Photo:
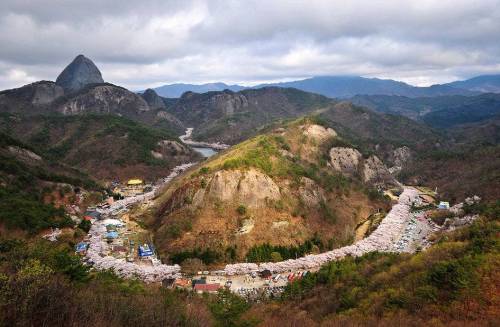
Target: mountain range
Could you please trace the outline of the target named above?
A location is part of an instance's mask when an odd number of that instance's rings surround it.
[[[356,77],[327,77],[277,84],[281,86],[305,86],[336,85],[337,91],[345,95],[356,89],[366,94],[345,99],[335,99],[296,88],[265,85],[261,87],[234,91],[228,89],[201,93],[187,91],[179,98],[164,98],[151,88],[139,94],[122,87],[105,82],[100,71],[90,59],[79,54],[65,69],[55,81],[40,81],[18,88],[0,92],[0,129],[23,142],[34,146],[50,158],[78,168],[98,179],[105,181],[128,178],[140,175],[152,180],[162,175],[174,165],[184,161],[199,158],[194,150],[180,143],[178,138],[189,126],[194,128],[192,136],[195,141],[220,142],[233,145],[259,135],[301,117],[311,117],[322,122],[368,153],[377,153],[383,160],[390,159],[394,150],[404,145],[416,154],[413,161],[422,163],[416,170],[403,172],[403,182],[416,183],[423,178],[430,185],[437,178],[428,178],[437,169],[426,162],[436,163],[435,158],[418,157],[424,153],[455,151],[470,156],[484,146],[496,146],[499,137],[500,95],[464,90],[445,85],[426,88],[416,88],[400,82]],[[496,196],[496,183],[490,183],[491,191],[475,182],[479,176],[495,170],[479,170],[463,182],[471,185],[467,188],[490,198]],[[451,186],[442,190],[447,194],[463,197],[468,189]],[[369,93],[387,92],[396,90],[411,96],[391,95],[370,95]],[[444,171],[448,170],[452,157],[440,157]],[[479,87],[484,78],[468,82],[469,87]],[[444,185],[450,176],[446,175],[440,184]],[[488,85],[494,85],[494,79],[488,78]],[[432,91],[435,97],[422,96]]]
[[[480,79],[467,82],[463,89],[448,85],[418,88],[400,82],[354,77],[326,77],[247,89],[227,89],[205,92],[184,91],[179,98],[164,98],[151,88],[139,94],[106,82],[95,63],[79,54],[54,81],[42,81],[0,92],[0,307],[0,325],[111,325],[178,326],[193,321],[209,326],[337,325],[342,326],[445,325],[457,317],[464,321],[486,316],[485,325],[495,325],[498,302],[498,219],[500,212],[500,94],[480,92],[494,89],[494,79]],[[124,280],[111,270],[101,271],[92,259],[83,266],[74,246],[90,239],[130,268],[127,242],[152,242],[163,263],[179,264],[187,281],[199,272],[237,265],[248,267],[303,257],[337,248],[362,248],[356,240],[382,234],[378,228],[385,224],[393,197],[400,194],[402,184],[417,189],[427,198],[458,203],[478,194],[482,202],[464,205],[462,218],[427,206],[415,207],[405,200],[393,208],[399,222],[388,226],[404,233],[399,243],[420,239],[414,254],[371,252],[359,257],[347,256],[326,264],[317,272],[312,271],[291,282],[296,273],[280,275],[290,281],[281,295],[273,293],[260,303],[249,302],[227,290],[201,297],[164,288],[173,281],[166,277],[160,285],[150,286],[138,279]],[[127,220],[127,230],[119,229],[122,239],[101,239],[93,221],[84,220],[88,209],[106,199],[121,197],[114,190],[115,182],[139,178],[149,183],[169,175],[175,166],[186,167],[186,163],[196,163],[155,191],[154,199],[117,208],[113,217]],[[232,146],[206,159],[178,137],[190,127],[193,141],[223,142]],[[419,210],[434,222],[428,228],[446,228],[435,234],[414,230]],[[61,232],[57,242],[38,240],[41,234]],[[253,273],[219,286],[231,286],[233,281],[255,284]],[[276,283],[276,277],[265,281],[268,286]],[[327,96],[314,92],[322,87]],[[103,233],[112,227],[101,225]]]
[[[268,86],[287,87],[296,88],[303,91],[316,93],[333,98],[349,98],[358,95],[394,95],[410,97],[429,97],[449,95],[475,95],[485,92],[492,92],[496,93],[500,92],[500,75],[483,75],[463,81],[459,81],[445,84],[438,84],[427,87],[419,87],[410,85],[406,83],[389,79],[369,78],[357,76],[321,76],[300,80],[286,82],[261,84],[251,87],[247,87],[239,85],[228,85],[223,83],[193,84],[170,84],[158,87],[154,89],[160,96],[171,98],[178,98],[185,92],[189,91],[198,93],[202,93],[212,91],[221,91],[225,89],[233,91],[238,91],[250,88],[260,88]]]

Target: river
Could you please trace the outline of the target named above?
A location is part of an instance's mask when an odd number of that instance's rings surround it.
[[[198,152],[203,156],[206,158],[210,157],[218,153],[216,152],[218,151],[213,150],[215,149],[204,147],[192,147],[192,149]]]

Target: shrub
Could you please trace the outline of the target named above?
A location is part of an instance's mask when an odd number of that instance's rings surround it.
[[[239,205],[237,208],[237,210],[238,214],[243,215],[245,215],[247,213],[247,209],[245,205]]]
[[[279,262],[283,260],[283,259],[280,253],[273,251],[275,252],[271,252],[270,257],[271,257],[271,261],[274,262]]]
[[[200,167],[199,173],[201,174],[205,174],[209,173],[210,170],[209,167],[202,167],[201,169]]]
[[[86,220],[83,220],[79,223],[78,228],[82,230],[86,233],[88,233],[92,225],[90,221]]]
[[[449,218],[453,217],[453,213],[451,211],[447,210],[434,210],[429,214],[429,218],[435,223],[439,225],[443,225],[445,220],[448,218]]]
[[[322,215],[322,217],[328,221],[329,222],[333,224],[337,221],[337,218],[334,211],[323,201],[320,202],[320,207]]]
[[[197,258],[201,260],[204,264],[208,265],[213,263],[220,259],[221,255],[217,252],[213,250],[209,249],[201,250],[200,248],[196,248],[191,251],[189,250],[176,253],[170,256],[170,260],[175,264],[181,264],[185,260],[191,258]]]
[[[246,302],[243,298],[235,294],[228,290],[221,290],[213,300],[209,303],[209,307],[211,311],[215,318],[219,321],[221,326],[239,326],[238,321],[241,315],[250,308],[250,304]]]

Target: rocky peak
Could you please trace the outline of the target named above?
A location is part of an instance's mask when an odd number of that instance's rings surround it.
[[[89,59],[82,55],[78,55],[62,72],[57,78],[56,84],[64,88],[66,91],[73,92],[77,91],[89,84],[100,83],[104,83],[101,73],[94,63]]]
[[[213,105],[225,115],[233,115],[235,111],[237,111],[241,108],[248,107],[248,99],[242,94],[233,92],[228,90],[228,92],[225,91],[221,93],[212,96],[211,101]]]
[[[148,89],[141,95],[148,104],[151,109],[164,109],[166,108],[165,104],[160,96],[152,89]]]

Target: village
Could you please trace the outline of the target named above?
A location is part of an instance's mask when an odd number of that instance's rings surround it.
[[[153,184],[149,184],[138,178],[131,179],[124,183],[115,182],[111,184],[113,194],[118,195],[117,200],[111,197],[94,207],[88,207],[83,216],[91,225],[88,235],[75,248],[75,252],[80,255],[86,264],[97,270],[112,270],[118,275],[124,278],[136,278],[148,283],[156,283],[169,288],[178,288],[199,293],[215,293],[224,288],[249,300],[278,296],[290,282],[300,279],[320,269],[323,264],[349,256],[357,257],[373,251],[403,253],[412,253],[426,249],[432,244],[432,235],[440,230],[470,223],[476,217],[467,217],[438,225],[432,219],[433,215],[441,216],[445,213],[459,214],[463,204],[458,204],[451,208],[447,201],[437,201],[437,192],[423,187],[413,187],[405,186],[402,191],[395,193],[389,190],[384,193],[394,204],[391,210],[380,222],[376,229],[369,235],[364,234],[353,244],[318,254],[309,254],[303,257],[279,262],[226,264],[223,269],[208,271],[200,271],[189,274],[182,271],[181,266],[165,264],[159,258],[149,232],[130,217],[130,209],[137,205],[146,205],[158,195],[158,191],[178,175],[196,163],[189,163],[175,167],[169,176],[160,180]],[[197,150],[206,158],[229,146],[222,144],[213,144],[191,141],[192,129],[188,128],[180,138],[186,144],[202,147]],[[475,197],[467,200],[473,202],[481,200]],[[55,231],[51,237],[55,239],[59,231]]]
[[[301,258],[279,262],[227,264],[224,269],[211,271],[199,271],[194,274],[183,273],[179,265],[170,265],[162,263],[158,257],[153,243],[147,231],[130,219],[129,210],[134,205],[146,203],[154,198],[159,188],[170,182],[173,178],[194,164],[185,164],[175,168],[171,174],[154,185],[146,184],[140,179],[129,180],[125,185],[115,185],[114,192],[121,195],[121,199],[114,201],[108,201],[87,209],[84,216],[92,225],[86,238],[76,246],[76,252],[81,255],[85,263],[98,270],[112,269],[117,275],[126,278],[137,278],[148,283],[157,283],[170,288],[179,288],[199,293],[216,293],[220,288],[225,288],[248,299],[279,296],[287,284],[319,269],[323,264],[349,256],[360,256],[371,251],[413,253],[424,249],[431,245],[430,235],[443,228],[432,221],[426,214],[431,210],[460,210],[460,204],[451,209],[448,202],[441,202],[436,206],[432,192],[424,188],[406,187],[399,196],[391,195],[397,202],[373,233],[351,245],[318,254],[310,254]],[[469,217],[468,222],[473,218]]]

